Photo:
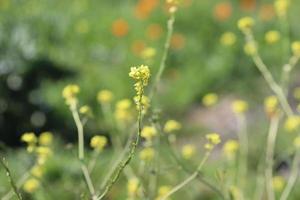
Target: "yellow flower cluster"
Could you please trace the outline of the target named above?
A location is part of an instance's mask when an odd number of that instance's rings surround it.
[[[93,115],[91,108],[87,105],[83,105],[85,106],[80,107],[79,112],[81,114],[88,117],[92,117]]]
[[[248,103],[246,101],[240,100],[235,100],[232,104],[232,109],[234,113],[239,114],[246,112],[248,109]]]
[[[151,161],[154,157],[155,153],[154,149],[151,147],[147,147],[143,149],[142,149],[139,155],[140,159],[147,162],[147,161]]]
[[[189,159],[190,159],[194,156],[196,152],[196,148],[195,145],[187,144],[188,145],[184,145],[181,150],[181,153],[183,158],[188,160]]]
[[[300,41],[296,41],[294,42],[293,42],[291,46],[293,54],[298,57],[300,57]]]
[[[234,33],[230,32],[226,32],[222,34],[220,38],[220,43],[224,46],[231,46],[235,44],[236,42],[236,35]]]
[[[67,105],[72,106],[76,105],[77,101],[77,97],[76,96],[80,91],[80,89],[78,85],[72,84],[67,85],[63,90],[62,93],[63,98],[64,98]]]
[[[299,128],[300,124],[300,117],[296,115],[292,115],[294,116],[290,116],[285,120],[284,127],[286,131],[291,132],[295,131]]]
[[[124,123],[128,122],[132,119],[132,115],[131,108],[132,104],[131,100],[127,99],[125,99],[118,101],[116,104],[115,112],[114,113],[115,119],[116,119],[118,123]]]
[[[140,102],[143,109],[142,112],[143,110],[143,114],[145,114],[150,106],[150,101],[148,97],[143,95],[141,101],[139,96],[135,96],[134,99],[135,104],[136,102],[137,108],[138,110],[139,108],[140,104]]]
[[[253,19],[254,18],[248,17],[244,17],[240,19],[239,19],[238,23],[238,27],[241,31],[246,32],[251,31],[251,30],[255,23]]]
[[[224,144],[223,149],[223,151],[227,158],[231,159],[235,157],[236,153],[239,148],[239,144],[238,141],[234,140],[229,140]]]
[[[264,101],[264,105],[265,111],[269,116],[273,116],[272,115],[277,113],[278,109],[278,100],[276,96],[271,96],[267,97]]]
[[[113,99],[113,93],[111,91],[107,90],[102,90],[100,91],[99,91],[97,95],[97,99],[100,104],[106,104],[110,103]]]
[[[270,31],[268,31],[265,35],[265,41],[269,44],[273,44],[279,41],[280,37],[280,33],[278,31],[272,30]]]
[[[209,93],[205,95],[202,99],[202,101],[203,105],[208,107],[211,106],[215,105],[218,101],[218,95],[214,93]]]
[[[151,141],[157,134],[157,129],[156,131],[155,127],[151,126],[146,126],[142,129],[141,133],[141,137],[145,138],[147,141]]]
[[[276,0],[274,3],[275,10],[277,15],[280,17],[285,17],[287,13],[288,7],[289,9],[290,1],[288,0]]]
[[[164,186],[160,186],[158,190],[158,195],[155,199],[155,200],[159,200],[165,196],[166,194],[167,196],[167,193],[171,191],[172,188],[171,187],[167,185],[162,185]]]
[[[127,187],[128,196],[131,198],[133,198],[137,196],[138,188],[139,184],[139,180],[136,178],[132,178],[128,180]]]
[[[180,130],[182,127],[182,125],[178,122],[175,120],[169,120],[165,123],[164,128],[165,129],[163,129],[165,133],[172,133],[172,132]]]
[[[21,137],[21,141],[25,142],[27,145],[27,151],[31,153],[32,152],[33,152],[36,146],[37,140],[37,139],[36,135],[32,132],[28,132],[24,133]]]
[[[204,149],[211,150],[212,150],[215,146],[221,142],[221,139],[219,134],[215,133],[210,133],[206,135],[207,142],[204,147],[206,148]]]
[[[94,150],[98,151],[102,151],[107,144],[107,138],[105,136],[95,135],[97,136],[93,136],[90,141],[90,145]]]

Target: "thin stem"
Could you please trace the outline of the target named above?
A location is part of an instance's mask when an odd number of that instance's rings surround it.
[[[153,98],[153,97],[157,91],[157,88],[159,83],[161,79],[161,77],[166,67],[166,61],[170,45],[171,39],[173,33],[173,29],[175,20],[175,14],[171,12],[170,17],[167,23],[167,33],[166,40],[164,45],[164,49],[162,57],[159,68],[154,80],[151,90],[150,88],[149,98],[150,102]]]
[[[282,87],[284,90],[286,94],[287,92],[290,76],[290,73],[296,65],[299,59],[299,57],[294,55],[294,56],[291,57],[288,63],[283,66],[282,77]]]
[[[195,172],[190,176],[182,182],[169,191],[169,192],[160,199],[158,200],[165,200],[172,195],[189,183],[196,178],[199,174],[204,164],[207,160],[210,155],[211,151],[207,151],[205,155],[200,163],[197,168]]]
[[[95,191],[95,189],[92,182],[91,177],[90,177],[88,169],[84,163],[81,163],[81,168],[85,179],[89,190],[93,200],[96,200],[97,198]]]
[[[298,149],[295,156],[294,156],[291,172],[286,186],[283,191],[281,195],[280,200],[287,200],[291,192],[294,187],[299,174],[299,166],[300,156],[300,152]]]
[[[6,163],[5,162],[4,158],[1,157],[0,160],[1,165],[2,165],[6,172],[6,174],[8,178],[10,184],[14,192],[18,199],[18,200],[22,200],[22,196],[21,195],[18,191],[17,187],[12,177],[11,172]]]
[[[143,107],[142,103],[143,91],[140,92],[139,100],[138,105],[139,103],[138,110],[138,120],[137,118],[138,124],[138,132],[136,138],[131,144],[128,157],[123,161],[119,162],[118,166],[116,170],[112,175],[110,178],[110,180],[105,188],[103,192],[97,199],[98,200],[100,200],[104,198],[116,182],[120,176],[125,167],[129,164],[132,158],[134,157],[137,146],[139,143],[142,127],[142,115]]]
[[[265,175],[266,181],[267,195],[269,200],[275,200],[275,193],[274,193],[272,181],[273,177],[273,164],[274,150],[276,138],[278,130],[279,122],[279,116],[275,116],[271,118],[267,142],[266,157],[266,164]]]
[[[25,173],[24,173],[22,177],[17,181],[16,186],[18,188],[20,188],[25,182],[29,177],[30,175],[31,174],[27,172]],[[1,198],[1,200],[8,200],[12,198],[14,193],[14,191],[12,188],[8,193]]]

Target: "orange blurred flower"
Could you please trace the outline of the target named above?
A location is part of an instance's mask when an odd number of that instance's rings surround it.
[[[171,41],[171,45],[170,43],[171,48],[177,50],[182,49],[185,45],[186,40],[184,36],[182,34],[176,33],[172,36]]]
[[[135,7],[135,16],[139,19],[146,19],[148,17],[158,4],[160,2],[157,0],[139,0],[139,1]]]
[[[231,3],[227,2],[221,2],[223,3],[219,3],[215,6],[214,11],[214,16],[217,20],[221,21],[225,21],[226,20],[231,16],[232,12],[232,7]]]
[[[246,10],[252,10],[254,9],[256,4],[256,0],[241,0],[241,1],[240,5],[241,9]]]
[[[112,25],[112,34],[117,37],[122,37],[126,35],[127,35],[129,29],[128,24],[124,19],[118,19],[114,21]]]
[[[146,45],[144,41],[140,40],[136,40],[132,43],[131,48],[132,52],[136,55],[140,55],[143,50],[145,49]]]
[[[163,30],[161,26],[158,24],[150,24],[147,28],[146,34],[148,38],[152,40],[156,40],[160,38],[162,34]]]
[[[261,6],[259,11],[259,15],[260,19],[262,19],[264,21],[268,21],[272,19],[275,15],[275,13],[274,8],[272,4],[265,4]]]

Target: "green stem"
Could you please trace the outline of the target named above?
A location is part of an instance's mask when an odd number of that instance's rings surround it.
[[[6,174],[9,180],[11,186],[14,192],[18,199],[18,200],[22,200],[22,196],[21,195],[18,191],[17,187],[12,177],[11,172],[4,160],[4,157],[3,159],[1,155],[0,161],[1,165],[2,165],[6,172]]]
[[[278,130],[279,120],[279,116],[275,116],[271,118],[267,142],[266,157],[266,164],[265,175],[267,192],[268,200],[275,200],[275,193],[274,193],[272,181],[273,177],[273,169],[272,171],[273,165],[274,150],[276,138]]]
[[[171,38],[173,33],[173,29],[175,20],[175,14],[171,12],[170,17],[167,23],[167,33],[166,40],[164,45],[164,49],[162,57],[159,68],[154,81],[151,90],[150,88],[149,98],[150,102],[152,100],[157,90],[158,85],[161,79],[161,77],[166,67],[166,61],[170,44]]]

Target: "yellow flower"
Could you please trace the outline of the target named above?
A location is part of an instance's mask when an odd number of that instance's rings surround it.
[[[131,69],[129,75],[131,77],[135,80],[138,81],[142,81],[144,86],[146,86],[150,77],[150,71],[148,66],[142,65],[138,67],[131,67]]]
[[[123,109],[121,110],[126,109],[130,109],[130,108],[132,104],[131,100],[129,99],[125,99],[118,101],[116,104],[116,109]]]
[[[149,147],[147,147],[142,150],[141,151],[139,155],[140,159],[146,161],[151,161],[154,157],[155,152],[153,148]]]
[[[298,149],[300,148],[300,136],[298,136],[294,139],[293,143],[295,148]]]
[[[36,152],[38,155],[39,156],[43,157],[47,157],[51,155],[52,154],[52,150],[48,147],[42,146],[40,146],[36,148]]]
[[[181,125],[180,123],[174,120],[169,120],[165,123],[164,128],[164,132],[169,133],[180,130],[182,126]]]
[[[194,145],[188,144],[189,145],[184,145],[182,148],[181,153],[184,159],[188,159],[193,158],[191,157],[195,154],[196,150],[196,147]]]
[[[296,41],[294,42],[293,42],[291,46],[293,54],[298,57],[300,57],[300,41]]]
[[[214,93],[209,93],[205,95],[202,99],[202,103],[206,106],[208,107],[216,104],[218,100],[218,95]]]
[[[257,46],[255,42],[247,42],[244,46],[244,50],[245,54],[251,56],[256,54],[257,52]]]
[[[94,136],[91,138],[90,145],[91,147],[96,150],[101,150],[99,151],[103,150],[103,149],[107,144],[107,138],[105,136],[101,136],[97,135],[98,136]]]
[[[85,105],[81,107],[80,106],[79,113],[80,113],[87,116],[91,117],[92,116],[92,112],[90,107],[86,105]]]
[[[209,141],[204,145],[204,148],[208,150],[212,150],[215,146],[216,145],[220,143],[221,142],[220,135],[216,133],[210,133],[206,135],[206,139]]]
[[[287,11],[290,3],[289,0],[276,0],[274,3],[274,8],[275,6],[276,13],[279,17],[283,17],[286,16]]]
[[[156,54],[156,50],[153,48],[149,48],[151,47],[144,49],[141,53],[141,57],[144,59],[149,59],[153,58]]]
[[[235,44],[236,40],[236,35],[234,33],[230,32],[226,32],[222,34],[220,39],[220,43],[225,46],[233,46],[231,45]]]
[[[27,192],[27,193],[31,193],[35,192],[38,188],[40,184],[38,180],[35,178],[31,178],[29,179],[25,182],[23,186],[23,190]]]
[[[148,97],[143,95],[141,100],[142,110],[143,108],[143,113],[145,114],[150,106],[150,101]],[[140,97],[141,96],[135,96],[134,99],[135,104],[136,102],[137,108],[139,111],[139,107],[140,105],[139,106],[140,99],[139,101]]]
[[[42,166],[38,165],[35,165],[35,167],[34,165],[30,171],[33,176],[37,178],[38,178],[42,177],[43,173],[43,169]]]
[[[297,130],[300,124],[300,117],[295,115],[293,116],[291,116],[287,118],[284,124],[284,127],[286,131],[291,132],[292,132]]]
[[[128,194],[128,196],[132,197],[136,196],[137,190],[138,190],[139,180],[136,178],[132,178],[128,180],[127,188]]]
[[[21,137],[21,141],[22,141],[28,144],[35,144],[37,142],[37,138],[33,132],[28,132],[24,133]]]
[[[274,176],[272,179],[272,185],[274,189],[274,190],[279,192],[283,190],[282,189],[284,188],[285,183],[285,179],[281,176]]]
[[[116,109],[114,114],[117,121],[120,122],[127,122],[131,120],[132,118],[132,114],[130,110],[132,104],[131,100],[127,99],[125,99],[118,101],[116,104]]]
[[[266,113],[271,114],[272,114],[277,111],[278,107],[278,100],[276,96],[270,96],[266,98],[264,102],[264,105]]]
[[[113,93],[111,91],[107,90],[102,90],[98,92],[97,97],[98,102],[101,103],[106,104],[111,102],[113,98]]]
[[[64,97],[67,105],[72,105],[76,103],[77,101],[76,96],[80,91],[80,89],[78,85],[72,84],[67,85],[63,90],[62,93],[63,99]]]
[[[245,18],[241,18],[238,22],[238,27],[241,31],[246,32],[250,30],[251,30],[251,29],[254,25],[255,22],[254,22],[253,18],[249,17],[243,17]]]
[[[167,185],[162,185],[164,186],[160,186],[158,190],[158,195],[155,200],[159,200],[169,193],[170,192],[172,188],[171,187]]]
[[[246,101],[240,100],[235,100],[232,104],[232,109],[234,113],[238,114],[246,112],[248,109],[248,103]]]
[[[235,140],[228,140],[224,145],[223,147],[223,151],[225,155],[229,158],[230,158],[234,157],[236,153],[239,148],[239,143]]]
[[[47,146],[51,144],[53,140],[53,134],[50,132],[44,132],[42,133],[41,133],[38,139],[39,140],[39,144],[45,146]]]
[[[151,141],[149,140],[153,140],[151,139],[156,136],[157,132],[155,128],[156,127],[150,126],[146,126],[142,129],[141,136],[141,137],[146,138],[144,139]]]
[[[269,44],[273,44],[279,41],[280,37],[280,33],[278,31],[272,30],[270,31],[268,31],[265,35],[265,41]]]

